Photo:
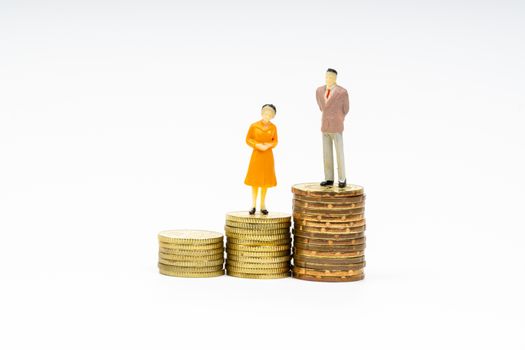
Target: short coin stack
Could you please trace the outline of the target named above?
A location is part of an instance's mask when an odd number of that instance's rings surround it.
[[[227,274],[235,277],[259,279],[269,279],[282,278],[290,276],[291,247],[291,235],[290,231],[291,221],[291,215],[280,213],[271,213],[267,215],[257,214],[251,215],[247,212],[231,212],[226,215],[226,223],[225,230],[227,239],[226,248],[227,255],[226,264]]]
[[[222,233],[198,230],[169,230],[158,233],[159,247],[159,261],[158,265],[160,273],[164,275],[179,277],[211,277],[224,275],[224,242]]]
[[[294,256],[293,276],[299,279],[315,281],[338,282],[363,280],[364,276],[365,261],[364,257],[365,239],[364,233],[365,229],[364,209],[365,197],[363,187],[355,185],[348,185],[344,188],[334,187],[322,187],[317,183],[305,183],[295,185],[291,188],[294,195],[293,203],[294,233]]]

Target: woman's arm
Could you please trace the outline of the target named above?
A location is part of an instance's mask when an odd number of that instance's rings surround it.
[[[274,136],[272,137],[272,141],[267,143],[265,143],[269,145],[269,149],[275,148],[278,142],[277,128],[275,128],[274,132]]]
[[[256,140],[254,139],[253,126],[250,126],[250,127],[246,136],[246,143],[251,147],[255,149],[257,144]]]

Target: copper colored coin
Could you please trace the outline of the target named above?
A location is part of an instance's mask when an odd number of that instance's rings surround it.
[[[294,266],[293,271],[294,273],[303,274],[314,276],[329,277],[346,277],[351,276],[360,275],[364,273],[363,269],[347,270],[332,270],[334,271],[326,270],[319,270],[315,269],[305,268]]]
[[[294,237],[308,238],[335,240],[339,240],[339,239],[343,240],[354,239],[365,237],[365,233],[363,232],[351,234],[333,234],[329,233],[329,234],[322,233],[300,232],[295,232]]]
[[[318,223],[322,225],[327,224],[325,225],[336,224],[341,224],[358,221],[364,219],[364,214],[345,215],[341,216],[342,215],[330,216],[329,214],[325,215],[321,214],[315,214],[293,213],[294,222],[299,224],[303,221],[315,223]]]
[[[306,196],[295,194],[293,198],[296,200],[304,202],[328,203],[351,203],[362,202],[366,199],[366,195],[362,195],[347,197],[316,197]]]
[[[316,257],[331,258],[338,257],[351,258],[364,256],[364,251],[341,252],[330,252],[318,251],[296,248],[298,247],[294,247],[293,251],[295,256],[303,256]]]
[[[303,280],[319,282],[348,282],[359,281],[364,279],[364,274],[352,276],[344,277],[324,277],[307,275],[303,274],[293,273],[294,278]]]
[[[315,183],[306,183],[296,184],[292,186],[292,192],[295,194],[310,197],[345,197],[358,196],[364,193],[363,187],[358,185],[350,184],[343,188],[339,188],[336,183],[332,186],[323,187],[317,182]]]
[[[351,215],[364,214],[364,208],[347,209],[343,210],[323,209],[311,209],[301,208],[294,205],[293,210],[294,214],[315,215],[322,215],[332,217],[339,217]]]
[[[321,245],[305,244],[297,242],[293,246],[298,249],[302,249],[311,250],[319,252],[342,252],[342,253],[358,251],[363,251],[366,246],[365,244],[357,245],[348,245],[344,246],[338,245]]]
[[[343,210],[347,210],[359,208],[365,208],[365,202],[343,203],[326,203],[312,202],[308,202],[293,200],[293,206],[299,208],[303,209],[322,210],[331,210],[336,211]]]
[[[294,264],[298,263],[305,264],[311,263],[316,264],[341,265],[343,264],[350,265],[361,263],[366,261],[364,256],[350,258],[344,257],[329,258],[323,257],[311,257],[307,256],[295,255],[293,258]]]
[[[341,239],[337,240],[331,239],[318,239],[304,238],[296,236],[294,239],[294,242],[302,244],[309,244],[329,246],[337,246],[360,245],[365,243],[366,241],[365,237],[353,239]]]
[[[355,236],[360,234],[363,235],[365,231],[365,226],[360,228],[353,228],[356,229],[360,229],[353,232],[343,232],[335,231],[337,232],[327,231],[319,232],[319,231],[293,230],[292,233],[296,236],[312,238],[326,238],[333,237],[337,236],[343,238],[355,238]],[[322,236],[315,237],[315,235],[320,235]]]
[[[294,266],[296,266],[309,269],[320,270],[320,271],[327,270],[332,271],[341,270],[345,270],[362,269],[366,266],[365,262],[354,264],[341,264],[337,265],[333,264],[319,264],[307,263],[300,261],[294,261]]]
[[[342,229],[365,226],[366,222],[365,219],[349,222],[343,222],[335,223],[319,221],[295,220],[294,221],[294,227],[302,226],[315,231],[319,231],[321,229],[328,229],[333,228],[338,229]]]
[[[299,225],[295,225],[293,231],[305,232],[328,233],[337,233],[335,234],[344,233],[355,233],[364,232],[366,228],[365,224],[364,226],[350,227],[343,228],[335,227],[327,227],[329,228],[321,227],[316,227]]]

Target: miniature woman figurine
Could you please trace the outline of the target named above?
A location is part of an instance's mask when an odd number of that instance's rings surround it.
[[[250,125],[246,138],[246,143],[253,148],[253,150],[244,184],[252,186],[252,208],[249,212],[250,215],[254,215],[256,210],[256,204],[259,187],[261,190],[260,208],[263,215],[269,214],[265,204],[266,191],[268,187],[273,187],[277,185],[274,166],[274,159],[272,149],[278,144],[277,128],[270,120],[274,118],[276,113],[276,107],[272,104],[266,104],[262,106],[261,115],[262,119]]]

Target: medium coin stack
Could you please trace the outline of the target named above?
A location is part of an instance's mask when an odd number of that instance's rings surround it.
[[[222,233],[198,230],[169,230],[158,233],[159,247],[159,263],[158,261],[159,272],[164,275],[179,277],[211,277],[224,275],[224,242]]]
[[[291,221],[291,215],[280,213],[271,213],[267,215],[257,214],[251,215],[247,212],[231,212],[226,215],[225,233],[227,238],[226,249],[227,254],[226,265],[227,274],[236,277],[258,279],[272,279],[290,277],[291,245],[291,235],[290,231]]]
[[[294,239],[293,254],[294,261],[293,272],[293,277],[304,280],[333,282],[356,281],[364,279],[365,262],[364,254],[365,244],[365,227],[364,210],[365,196],[362,186],[348,185],[343,189],[335,186],[323,187],[316,183],[304,183],[295,185],[291,188],[294,194],[293,205],[293,235]]]

